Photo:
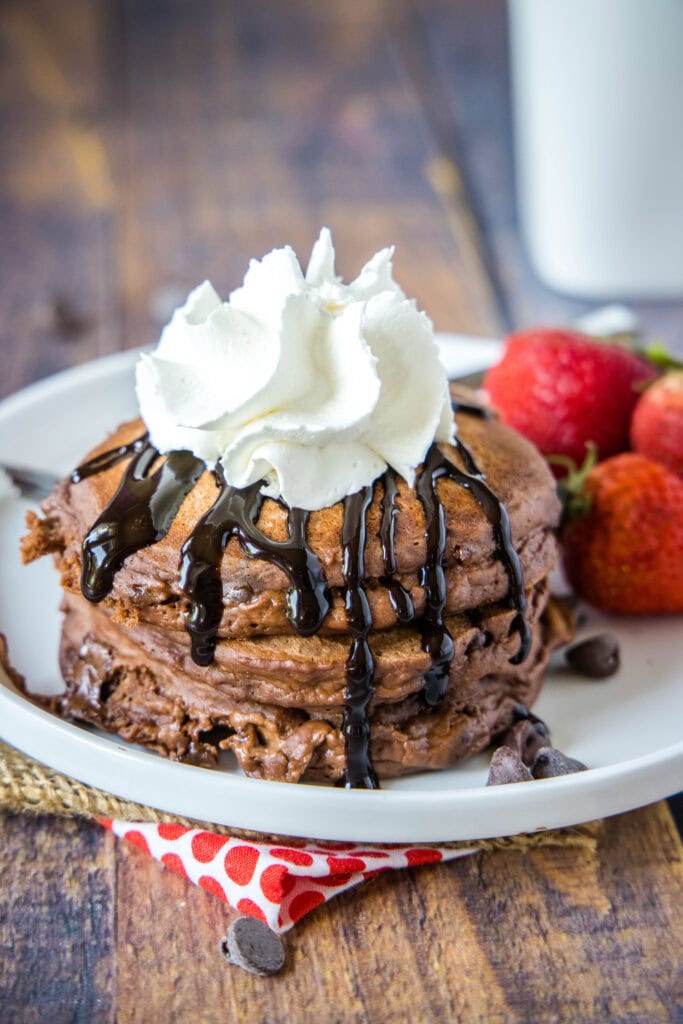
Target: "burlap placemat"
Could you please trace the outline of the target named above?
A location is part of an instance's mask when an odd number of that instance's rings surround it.
[[[91,787],[41,764],[12,747],[0,742],[0,808],[12,811],[51,814],[63,817],[102,818],[151,823],[172,823],[205,829],[223,835],[243,837],[258,841],[285,841],[292,846],[307,840],[234,828],[177,816],[131,801],[121,799],[108,792]],[[574,827],[501,838],[463,842],[439,843],[441,847],[474,847],[484,850],[523,850],[551,846],[565,846],[596,849],[602,822],[591,822]],[[321,836],[312,836],[308,839],[325,839]]]

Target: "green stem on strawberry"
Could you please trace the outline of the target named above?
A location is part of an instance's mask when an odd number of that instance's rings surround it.
[[[683,369],[683,361],[672,356],[662,341],[652,340],[644,344],[640,344],[640,335],[636,332],[627,332],[614,335],[589,335],[594,341],[612,345],[616,345],[626,350],[650,363],[663,373],[669,370],[678,370]],[[648,386],[647,382],[644,387]]]
[[[586,456],[582,465],[578,468],[573,459],[563,455],[553,455],[546,457],[549,463],[567,469],[566,475],[557,481],[557,492],[562,505],[561,529],[570,520],[581,518],[587,515],[591,502],[590,496],[584,493],[585,482],[589,473],[597,463],[598,457],[598,449],[593,441],[586,443]]]
[[[683,362],[670,354],[662,342],[655,341],[651,341],[644,347],[634,349],[635,353],[647,360],[664,372],[670,370],[679,370],[683,369]]]

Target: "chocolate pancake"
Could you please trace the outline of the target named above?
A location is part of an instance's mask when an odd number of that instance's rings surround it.
[[[176,686],[182,688],[184,702],[190,705],[209,689],[238,702],[256,701],[313,713],[327,709],[341,714],[345,701],[348,639],[340,636],[308,637],[290,635],[219,641],[212,664],[200,667],[193,661],[186,632],[165,629],[139,622],[134,626],[118,624],[105,607],[88,604],[78,595],[66,594],[62,608],[71,622],[71,635],[96,638],[112,649],[126,650],[129,660],[137,659],[149,667],[153,663],[159,676],[172,675]],[[474,681],[491,672],[509,673],[519,667],[510,663],[519,646],[519,636],[511,629],[515,612],[498,604],[480,608],[474,623],[468,615],[446,617],[446,625],[453,640],[454,654],[449,666],[450,685]],[[375,665],[372,705],[394,703],[421,691],[431,659],[422,647],[420,632],[407,626],[372,634],[371,642]],[[548,599],[547,584],[541,583],[529,593],[528,619],[534,639]]]
[[[284,696],[277,688],[245,684],[250,696],[237,695],[230,683],[203,682],[185,671],[189,666],[160,655],[159,647],[142,648],[139,635],[115,624],[103,610],[69,595],[66,600],[60,659],[67,691],[53,702],[54,709],[63,716],[92,723],[131,742],[143,744],[173,759],[210,766],[216,763],[220,749],[232,751],[247,775],[292,783],[304,778],[341,780],[345,767],[344,741],[341,732],[343,704],[339,685],[328,691],[324,685],[289,681],[287,699],[276,703],[265,698]],[[397,700],[389,688],[380,688],[370,712],[372,760],[381,779],[422,770],[449,767],[486,748],[494,736],[509,728],[518,704],[530,706],[537,697],[550,650],[571,638],[571,625],[560,607],[549,601],[544,588],[536,593],[532,648],[523,665],[511,665],[501,646],[497,658],[488,658],[485,648],[467,643],[463,670],[452,669],[451,685],[442,704],[430,709],[420,697],[421,672],[427,665],[418,645],[406,635],[395,638],[377,658],[387,681],[411,679],[407,696]],[[459,649],[470,635],[466,632],[455,644]],[[498,670],[487,671],[498,660]]]
[[[125,424],[89,455],[84,466],[43,504],[44,518],[31,516],[23,548],[26,561],[53,552],[65,588],[62,667],[68,691],[53,705],[60,714],[88,721],[175,758],[212,762],[220,748],[233,750],[246,773],[287,781],[317,775],[373,787],[376,777],[450,765],[486,746],[509,722],[513,704],[535,699],[549,651],[569,633],[548,603],[547,575],[556,562],[559,507],[551,474],[533,446],[476,407],[457,411],[457,444],[432,446],[412,488],[389,471],[372,486],[320,512],[304,513],[262,496],[258,485],[237,492],[187,452],[160,457],[147,442],[141,421]]]
[[[541,580],[556,563],[554,531],[559,519],[559,504],[548,466],[529,442],[496,420],[459,415],[458,430],[495,493],[508,511],[513,545],[521,557],[527,586]],[[443,561],[448,580],[448,611],[461,611],[503,598],[508,590],[508,577],[497,556],[491,527],[471,493],[445,478],[437,486],[444,510],[447,538]],[[216,483],[207,471],[184,499],[166,535],[156,543],[130,555],[115,576],[109,600],[120,603],[121,611],[157,606],[183,597],[178,574],[179,554],[185,540],[216,499]],[[67,480],[44,504],[45,520],[31,520],[32,532],[23,545],[29,559],[47,551],[59,552],[66,588],[80,590],[82,540],[116,491],[126,467],[121,463],[74,484]],[[225,635],[242,636],[279,632],[288,627],[285,611],[289,578],[273,563],[246,555],[236,538],[229,540],[220,565],[224,606],[222,624]],[[425,595],[416,578],[426,559],[425,514],[415,491],[399,478],[394,532],[395,578],[412,591],[418,612]],[[306,530],[308,545],[319,561],[336,601],[324,624],[327,629],[349,632],[343,605],[342,545],[343,505],[339,504],[310,514]],[[375,630],[396,624],[396,615],[386,590],[372,585],[386,575],[380,536],[383,490],[376,485],[367,514],[367,542],[365,550],[365,577]],[[266,498],[255,523],[266,537],[281,542],[287,539],[287,511],[281,504]],[[145,430],[140,420],[122,426],[91,453],[88,460],[133,441]],[[456,465],[462,462],[454,448],[441,446]]]

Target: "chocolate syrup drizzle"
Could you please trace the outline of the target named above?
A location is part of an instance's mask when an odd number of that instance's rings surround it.
[[[287,507],[288,540],[272,541],[256,525],[263,501],[263,480],[239,490],[228,484],[219,465],[214,474],[220,494],[181,547],[180,583],[191,604],[186,619],[194,662],[205,667],[213,661],[223,609],[223,587],[220,572],[221,559],[231,537],[236,537],[247,556],[272,562],[286,574],[290,582],[287,616],[294,629],[304,637],[318,632],[332,604],[320,561],[306,542],[307,511]],[[89,601],[100,602],[111,590],[115,574],[127,556],[161,539],[167,532],[182,503],[205,469],[204,463],[186,451],[171,452],[152,474],[158,455],[145,434],[128,444],[99,455],[75,469],[71,479],[75,483],[131,458],[119,488],[83,541],[82,593]],[[425,612],[420,624],[423,649],[431,656],[431,665],[425,674],[423,696],[428,707],[437,707],[446,694],[454,646],[444,620],[447,595],[445,563],[447,533],[444,509],[437,492],[437,482],[445,476],[471,493],[492,526],[496,554],[509,578],[507,604],[516,612],[511,628],[519,632],[521,645],[510,661],[517,665],[529,655],[531,638],[521,565],[512,543],[507,510],[490,488],[467,446],[457,437],[454,444],[464,467],[460,469],[432,444],[416,481],[416,492],[425,512],[427,557],[418,577],[426,596]],[[379,788],[370,755],[369,707],[374,691],[374,660],[368,640],[373,618],[364,585],[367,512],[373,497],[372,486],[345,498],[342,534],[345,608],[352,640],[346,666],[347,683],[342,725],[346,754],[346,786],[350,788]],[[379,535],[383,559],[382,585],[386,587],[398,622],[405,625],[416,620],[411,593],[396,579],[395,535],[397,486],[396,473],[389,467],[382,478],[383,491]],[[491,415],[484,407],[454,401],[453,410],[483,419]]]
[[[481,405],[464,402],[458,399],[450,401],[454,413],[460,412],[480,419],[489,420],[494,417],[490,409]]]
[[[397,474],[389,466],[383,475],[382,480],[383,485],[382,516],[379,535],[382,549],[384,574],[380,579],[381,584],[388,589],[391,602],[398,622],[402,624],[410,624],[415,617],[414,605],[410,594],[395,577],[397,570],[394,542],[395,536],[395,523],[398,512],[396,505],[397,490]]]
[[[288,593],[288,619],[300,635],[309,636],[317,632],[330,608],[330,597],[320,562],[306,543],[307,512],[297,508],[288,509],[288,541],[279,542],[266,537],[256,525],[263,500],[263,480],[240,490],[228,485],[219,464],[215,471],[216,481],[220,491],[214,504],[199,522],[181,549],[180,584],[192,603],[185,623],[191,638],[192,657],[198,665],[205,666],[212,663],[223,609],[223,590],[220,572],[221,559],[230,537],[237,537],[242,548],[248,556],[269,561],[284,570],[292,585]]]
[[[149,473],[160,454],[146,439],[144,444],[136,449],[117,491],[86,536],[82,546],[83,559],[81,585],[84,596],[91,602],[99,602],[111,592],[116,573],[128,556],[160,540],[165,536],[185,497],[193,488],[204,470],[204,463],[187,451],[171,452],[155,472]],[[123,458],[117,450],[100,456],[102,468],[111,466]],[[77,470],[80,475],[101,471],[92,469],[92,462]]]
[[[520,647],[510,661],[517,665],[527,657],[531,642],[531,630],[525,617],[526,599],[520,562],[511,540],[509,517],[503,504],[488,486],[472,455],[462,441],[456,437],[454,444],[463,461],[465,472],[459,469],[433,444],[429,450],[416,484],[416,491],[424,509],[426,521],[427,560],[420,574],[420,584],[425,588],[426,602],[422,626],[422,647],[431,657],[432,665],[425,674],[424,699],[429,707],[436,707],[442,702],[448,688],[450,664],[454,655],[453,641],[444,621],[447,592],[444,564],[447,535],[444,508],[438,496],[436,486],[439,479],[446,477],[472,494],[491,525],[495,544],[495,554],[505,568],[509,581],[507,602],[517,611],[511,626],[520,633]]]
[[[345,605],[352,641],[346,665],[347,682],[342,729],[345,741],[346,763],[346,788],[376,789],[380,787],[370,758],[370,728],[368,710],[374,690],[374,658],[367,639],[372,625],[372,614],[364,587],[365,570],[366,516],[373,497],[373,487],[367,487],[345,498],[342,543],[344,556],[343,573],[345,584]]]
[[[100,472],[106,471],[133,454],[138,454],[146,447],[149,435],[145,433],[129,443],[104,452],[79,466],[72,472],[70,479],[72,483],[78,483],[87,478]]]
[[[470,452],[461,440],[456,437],[454,444],[462,458],[466,469],[465,474],[457,470],[450,476],[456,483],[469,491],[482,509],[492,528],[495,545],[495,556],[502,564],[508,577],[509,585],[506,601],[508,606],[515,610],[516,614],[511,625],[511,631],[516,630],[520,637],[520,647],[510,661],[514,666],[525,660],[530,651],[532,636],[530,627],[526,618],[527,603],[521,562],[512,542],[509,516],[505,506],[486,483],[485,474],[481,472]]]
[[[426,527],[427,560],[419,575],[419,583],[425,590],[426,603],[422,625],[422,647],[430,655],[432,664],[424,676],[423,700],[430,707],[436,707],[443,699],[448,688],[450,664],[454,655],[454,646],[452,638],[444,622],[444,613],[447,597],[447,589],[444,562],[447,535],[444,509],[436,490],[437,481],[443,476],[451,476],[456,468],[442,454],[434,443],[428,451],[422,471],[417,478],[416,491],[425,513]]]

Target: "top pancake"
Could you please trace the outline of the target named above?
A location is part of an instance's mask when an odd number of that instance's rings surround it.
[[[560,508],[553,479],[544,460],[530,443],[495,419],[486,420],[460,412],[456,417],[458,433],[485,474],[490,487],[508,508],[513,544],[521,554],[527,588],[545,576],[556,559],[555,545],[550,533],[558,523]],[[444,564],[449,586],[449,611],[467,610],[505,597],[508,581],[496,556],[492,527],[470,492],[445,477],[436,484],[446,519],[447,539]],[[128,608],[160,604],[179,597],[178,564],[181,546],[218,495],[213,475],[206,471],[185,500],[164,539],[130,556],[117,574],[111,598]],[[221,565],[225,605],[223,635],[257,634],[263,621],[267,632],[291,631],[285,619],[285,595],[290,583],[282,571],[265,560],[248,558],[234,537],[228,544]],[[75,590],[82,540],[115,492],[128,464],[124,462],[74,485],[67,481],[43,504],[47,519],[42,532],[53,531],[52,549],[61,549],[66,586]],[[343,506],[341,502],[309,515],[307,541],[320,561],[336,602],[327,628],[346,630],[341,598]],[[395,554],[399,578],[418,595],[416,573],[425,564],[426,552],[424,512],[414,490],[402,479],[398,481]],[[375,629],[393,625],[395,621],[385,590],[375,584],[384,572],[379,532],[383,487],[377,482],[367,517],[366,574],[370,591],[376,587]],[[287,511],[279,502],[264,500],[257,525],[268,538],[281,541],[287,538]],[[129,442],[145,431],[141,420],[123,424],[89,454],[88,458]],[[454,447],[441,445],[443,452],[457,465],[462,465]],[[250,609],[241,626],[239,610]],[[49,546],[43,537],[43,551]]]

